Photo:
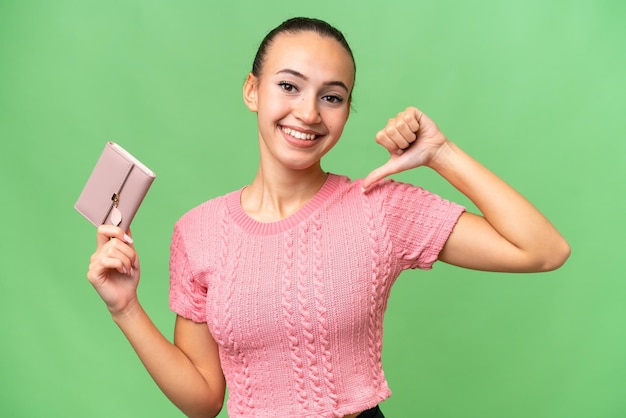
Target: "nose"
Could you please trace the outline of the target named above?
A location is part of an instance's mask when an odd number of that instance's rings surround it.
[[[314,95],[310,95],[301,98],[298,103],[294,110],[295,116],[304,123],[309,124],[313,124],[321,122],[321,117],[318,106],[317,99]]]

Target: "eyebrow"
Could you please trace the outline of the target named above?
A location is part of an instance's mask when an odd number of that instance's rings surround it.
[[[279,71],[275,74],[287,73],[300,78],[306,81],[308,81],[308,77],[307,77],[303,74],[297,71],[292,69],[287,68]],[[330,81],[323,84],[333,86],[338,86],[343,88],[348,92],[350,91],[346,84],[341,81],[338,80],[334,81]]]

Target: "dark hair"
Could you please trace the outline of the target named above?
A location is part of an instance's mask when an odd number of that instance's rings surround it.
[[[321,36],[335,39],[342,45],[349,54],[354,65],[354,69],[356,74],[356,64],[350,47],[341,31],[324,21],[319,19],[302,17],[295,17],[285,21],[268,33],[262,41],[257,51],[252,68],[252,74],[258,77],[260,76],[263,64],[269,47],[277,35],[284,33],[294,34],[309,31],[317,33]]]

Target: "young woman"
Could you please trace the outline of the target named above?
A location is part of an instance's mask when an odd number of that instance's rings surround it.
[[[431,119],[416,108],[408,108],[390,120],[375,138],[390,154],[389,161],[359,181],[323,171],[320,160],[337,143],[348,118],[356,70],[352,54],[342,34],[326,22],[297,17],[283,23],[265,36],[243,88],[243,99],[251,111],[257,113],[260,160],[257,175],[247,187],[209,201],[189,211],[176,223],[171,244],[171,307],[177,314],[173,344],[168,341],[155,327],[137,300],[136,289],[141,271],[131,237],[118,228],[107,224],[98,228],[96,249],[87,276],[107,305],[109,311],[160,388],[189,417],[211,417],[221,410],[227,385],[229,390],[228,412],[230,417],[383,417],[377,405],[391,394],[381,367],[382,321],[392,283],[403,270],[413,268],[429,269],[436,260],[471,269],[517,272],[537,272],[558,268],[569,256],[569,246],[547,219],[522,196],[448,140]],[[471,214],[463,208],[415,186],[384,179],[388,175],[422,166],[431,167],[476,204],[482,214]]]

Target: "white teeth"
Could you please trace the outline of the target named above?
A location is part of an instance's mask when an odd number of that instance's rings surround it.
[[[297,131],[286,127],[282,127],[281,129],[287,134],[301,140],[305,140],[310,141],[314,140],[317,136],[313,134],[309,134]]]

